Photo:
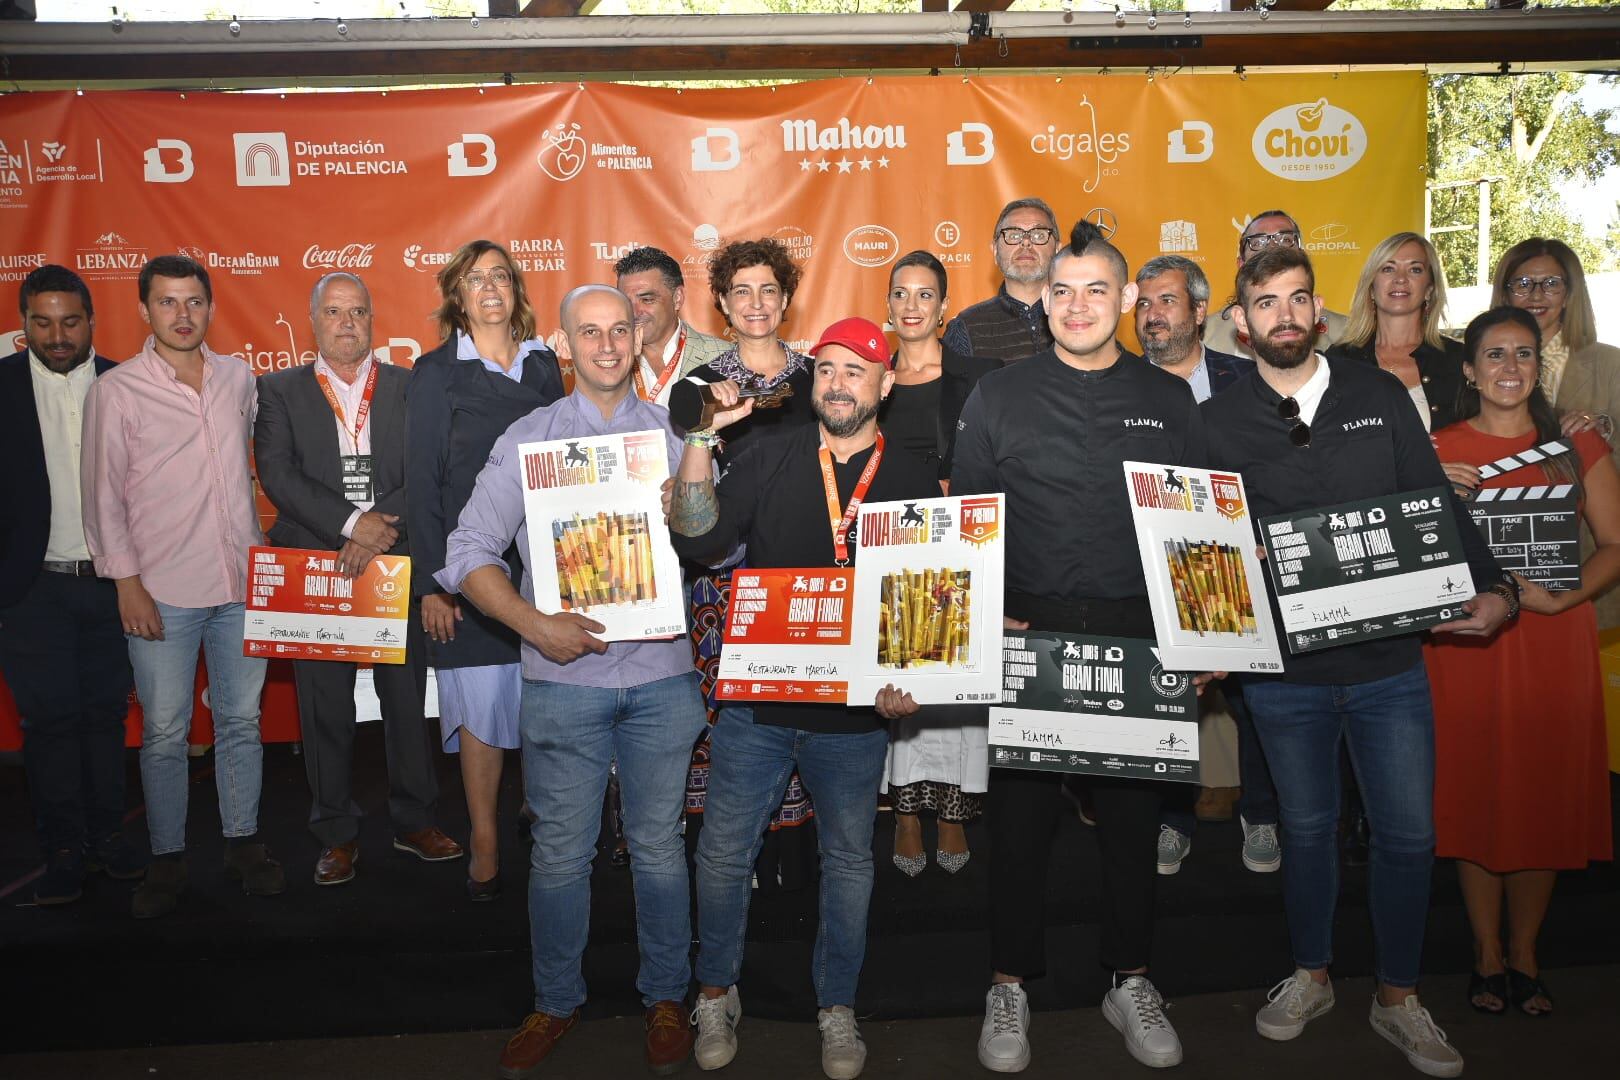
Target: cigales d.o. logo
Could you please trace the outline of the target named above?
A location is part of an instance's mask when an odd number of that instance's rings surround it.
[[[1254,156],[1261,166],[1275,175],[1293,181],[1317,181],[1331,178],[1349,171],[1363,156],[1367,147],[1366,129],[1355,115],[1320,98],[1314,102],[1294,104],[1278,109],[1263,119],[1254,131],[1252,145]]]

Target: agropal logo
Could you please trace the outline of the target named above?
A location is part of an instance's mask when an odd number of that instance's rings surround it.
[[[1253,154],[1260,165],[1273,174],[1287,180],[1307,182],[1329,179],[1343,174],[1355,166],[1367,150],[1368,140],[1364,126],[1355,115],[1320,98],[1314,102],[1293,104],[1276,110],[1263,119],[1255,129],[1252,139]]]

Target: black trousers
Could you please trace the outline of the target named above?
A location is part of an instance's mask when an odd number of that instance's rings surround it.
[[[996,768],[990,774],[986,816],[990,838],[991,938],[993,971],[1032,979],[1045,973],[1044,913],[1052,838],[1065,805],[1060,793],[1064,773]],[[1145,967],[1150,961],[1157,875],[1156,844],[1164,785],[1158,782],[1108,777],[1087,777],[1095,804],[1101,864],[1100,963],[1116,971]],[[1032,629],[1115,636],[1154,637],[1148,600],[1060,602],[1009,592],[1005,614],[1030,623]]]
[[[349,662],[308,660],[293,662],[306,771],[312,794],[310,828],[325,847],[348,843],[357,838],[362,811],[352,796],[352,755],[356,724],[354,698],[357,665]],[[426,653],[418,608],[413,603],[407,631],[407,662],[402,665],[375,664],[371,669],[381,708],[389,786],[389,813],[396,833],[410,833],[434,824],[438,790],[433,757],[438,731],[425,719]]]
[[[0,612],[0,669],[18,705],[24,731],[23,759],[38,831],[44,853],[98,843],[120,831],[125,799],[125,724],[133,678],[114,585],[110,580],[42,572],[21,600]]]

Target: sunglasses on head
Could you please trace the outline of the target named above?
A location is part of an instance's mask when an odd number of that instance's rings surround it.
[[[1311,443],[1311,432],[1309,427],[1300,417],[1300,405],[1294,397],[1288,397],[1281,400],[1278,405],[1278,414],[1283,420],[1292,422],[1288,435],[1290,442],[1297,448],[1308,448]]]

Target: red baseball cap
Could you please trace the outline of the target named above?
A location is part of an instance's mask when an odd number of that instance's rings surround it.
[[[813,356],[826,345],[835,344],[849,349],[862,359],[889,368],[891,357],[882,329],[870,320],[858,317],[850,317],[835,322],[826,328],[818,342],[808,352]]]

